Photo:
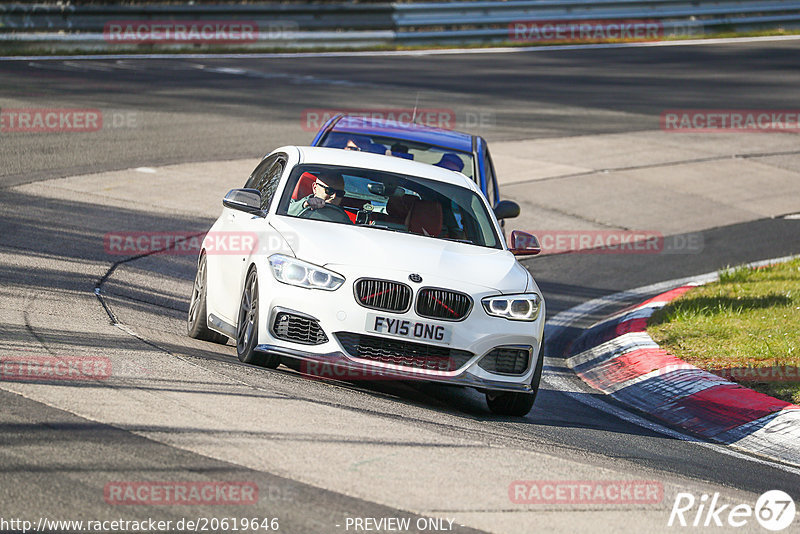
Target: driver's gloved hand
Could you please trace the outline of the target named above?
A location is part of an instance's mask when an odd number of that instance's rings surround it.
[[[322,199],[318,197],[312,197],[307,200],[307,204],[310,209],[314,210],[319,209],[325,206],[325,201]]]

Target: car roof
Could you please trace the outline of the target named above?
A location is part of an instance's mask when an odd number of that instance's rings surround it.
[[[468,153],[472,153],[472,135],[454,130],[448,130],[420,124],[404,122],[382,118],[374,118],[354,116],[344,116],[334,124],[332,131],[371,135],[377,135],[409,141],[414,141]]]
[[[428,164],[391,156],[334,148],[303,146],[296,146],[300,157],[299,163],[336,165],[370,169],[419,177],[464,187],[474,191],[479,191],[473,181],[461,173]],[[275,151],[285,151],[288,146]]]

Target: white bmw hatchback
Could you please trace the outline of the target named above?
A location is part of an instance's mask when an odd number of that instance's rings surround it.
[[[223,212],[204,239],[189,310],[188,329],[190,336],[220,343],[234,338],[240,361],[274,368],[282,363],[306,373],[350,380],[424,380],[477,388],[484,393],[494,414],[526,415],[533,406],[542,371],[545,303],[533,278],[514,256],[539,252],[535,236],[512,231],[512,249],[506,246],[498,219],[517,216],[520,207],[510,201],[501,201],[493,210],[472,181],[458,172],[394,157],[325,148],[287,146],[277,149],[262,160],[242,189],[231,190],[223,201]]]

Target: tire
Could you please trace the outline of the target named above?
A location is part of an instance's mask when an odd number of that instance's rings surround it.
[[[544,354],[544,338],[542,338],[540,353],[532,381],[531,385],[533,390],[531,393],[509,392],[486,392],[486,398],[487,404],[492,413],[497,415],[523,417],[527,415],[533,407],[538,392],[542,374]]]
[[[227,343],[228,337],[209,329],[207,323],[207,317],[206,284],[207,280],[206,271],[206,257],[203,253],[199,260],[187,317],[187,333],[190,337],[221,344]]]
[[[536,395],[532,393],[506,392],[500,392],[496,393],[486,393],[487,404],[492,413],[497,415],[523,417],[529,413],[534,404]]]
[[[258,290],[258,278],[257,271],[254,266],[249,272],[243,290],[238,317],[236,342],[238,359],[242,362],[275,369],[280,363],[280,356],[261,352],[255,350],[258,338],[259,305]]]

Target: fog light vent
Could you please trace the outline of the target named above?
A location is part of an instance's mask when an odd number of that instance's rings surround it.
[[[512,347],[499,347],[494,349],[478,362],[478,366],[486,371],[493,373],[513,375],[522,375],[528,368],[529,362],[532,351],[531,347],[514,346]]]

